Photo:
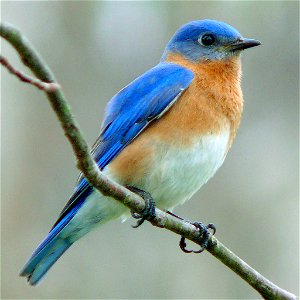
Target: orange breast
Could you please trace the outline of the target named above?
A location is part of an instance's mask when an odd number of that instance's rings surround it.
[[[119,154],[110,164],[110,169],[125,183],[136,182],[137,178],[141,178],[146,175],[147,171],[152,162],[153,153],[160,143],[168,143],[174,146],[183,147],[190,147],[195,141],[195,139],[200,139],[204,135],[217,134],[230,127],[230,137],[228,145],[228,150],[231,145],[240,122],[243,105],[242,93],[240,86],[240,63],[239,58],[233,57],[225,61],[207,62],[199,64],[190,62],[177,55],[168,55],[167,61],[179,64],[193,71],[195,75],[194,80],[188,88],[169,110],[168,112],[159,119],[150,124],[150,126]]]
[[[241,71],[240,57],[234,56],[225,60],[211,61],[207,61],[199,63],[192,63],[181,56],[176,54],[172,54],[167,57],[167,61],[179,64],[193,71],[195,78],[193,82],[185,93],[174,106],[178,106],[178,110],[184,112],[184,117],[188,116],[184,123],[189,124],[193,124],[197,128],[197,132],[201,134],[218,133],[229,121],[230,129],[230,141],[228,146],[230,147],[232,143],[239,125],[243,106],[243,98],[240,85]]]

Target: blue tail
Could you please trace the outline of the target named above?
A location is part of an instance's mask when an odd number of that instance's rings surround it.
[[[60,257],[72,244],[68,239],[62,237],[62,230],[66,227],[70,220],[74,215],[75,211],[71,211],[59,222],[54,226],[47,236],[34,252],[26,264],[20,272],[20,276],[27,277],[29,284],[34,285],[38,283],[51,267]]]
[[[47,236],[33,253],[21,271],[19,276],[27,277],[29,284],[36,285],[43,277],[52,266],[73,243],[73,242],[80,237],[75,238],[73,234],[72,229],[68,229],[68,224],[82,205],[87,196],[92,192],[92,188],[86,184],[83,189],[74,193],[66,207],[63,211]]]
[[[72,231],[67,228],[69,223],[79,209],[83,203],[87,195],[82,193],[75,193],[73,197],[72,196],[70,200],[73,205],[70,205],[69,209],[65,209],[63,211],[47,236],[33,253],[21,271],[20,276],[26,277],[30,285],[36,285],[43,277],[52,266],[73,243],[76,239],[72,236]],[[74,205],[73,200],[82,200]],[[86,189],[83,191],[91,192],[91,189]]]
[[[32,255],[20,273],[20,276],[26,277],[30,285],[35,285],[38,283],[51,267],[59,258],[72,244],[66,240],[56,237],[47,243],[45,246],[41,247],[43,243],[38,248]],[[46,241],[48,237],[44,240]]]

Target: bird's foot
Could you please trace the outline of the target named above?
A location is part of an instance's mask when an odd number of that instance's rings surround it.
[[[145,220],[151,221],[152,220],[156,217],[155,210],[155,202],[152,197],[150,193],[147,192],[132,186],[126,186],[126,188],[133,192],[137,194],[144,199],[145,203],[145,207],[142,213],[141,214],[133,212],[131,214],[133,218],[137,219],[137,223],[136,225],[132,225],[133,228],[136,228],[143,224]]]
[[[203,223],[199,222],[194,222],[190,224],[192,224],[199,229],[199,240],[201,247],[199,250],[195,251],[186,249],[186,245],[185,238],[183,235],[181,238],[179,245],[182,251],[186,253],[200,253],[204,251],[207,248],[208,244],[209,237],[210,235],[214,235],[216,231],[216,228],[214,224],[210,223],[206,226]],[[213,230],[212,231],[211,233],[209,229]]]
[[[181,220],[186,221],[186,220],[179,216],[168,210],[164,212],[166,212],[166,213],[172,216]],[[190,223],[191,222],[187,221],[188,222]]]

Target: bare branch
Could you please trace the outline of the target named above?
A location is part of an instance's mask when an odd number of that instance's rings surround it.
[[[61,88],[61,86],[57,83],[47,83],[35,78],[29,76],[16,69],[10,64],[6,58],[1,55],[0,56],[0,63],[5,67],[9,70],[8,71],[17,77],[22,81],[33,85],[37,87],[37,88],[46,92],[53,92]]]
[[[49,101],[59,120],[77,158],[77,166],[92,186],[99,190],[102,194],[110,196],[121,202],[135,212],[141,213],[145,206],[144,202],[140,197],[118,184],[112,181],[101,173],[96,163],[90,153],[90,149],[86,142],[72,113],[69,105],[60,89],[54,90],[45,90]],[[297,299],[296,296],[280,288],[261,275],[228,249],[213,236],[210,236],[207,250],[218,259],[237,274],[256,290],[264,299]],[[25,65],[43,82],[52,83],[56,83],[55,77],[49,68],[29,42],[16,28],[11,25],[2,23],[0,26],[0,35],[10,43],[17,51]],[[156,208],[156,217],[151,223],[155,226],[167,229],[177,234],[181,235],[194,242],[199,244],[199,232],[197,228],[184,220],[180,220]],[[15,72],[12,73],[20,78]]]

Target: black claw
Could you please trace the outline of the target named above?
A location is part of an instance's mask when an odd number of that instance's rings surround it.
[[[213,235],[215,234],[216,230],[216,228],[214,224],[210,223],[206,226],[202,223],[200,222],[194,222],[193,225],[199,229],[199,240],[201,244],[201,248],[198,250],[197,251],[191,250],[186,249],[187,244],[186,246],[185,237],[183,236],[181,236],[181,241],[180,239],[179,245],[182,251],[186,253],[200,253],[204,251],[207,247],[210,234]],[[209,231],[209,229],[212,229],[212,232]]]
[[[212,229],[212,230],[211,234],[214,235],[215,235],[216,231],[216,227],[213,223],[209,223],[207,226],[208,229]]]
[[[138,219],[140,218],[140,214],[133,212],[131,214],[133,218]]]
[[[152,197],[150,193],[144,191],[132,186],[127,186],[128,189],[137,194],[143,198],[145,202],[145,208],[141,214],[133,212],[132,213],[132,217],[138,220],[136,224],[137,225],[132,225],[133,228],[136,228],[143,224],[145,220],[151,221],[152,220],[156,217],[155,210],[155,202]]]
[[[142,215],[141,218],[137,221],[136,225],[131,225],[132,228],[137,228],[144,223],[145,219]]]
[[[194,251],[192,250],[187,250],[186,247],[187,245],[185,241],[185,237],[183,236],[182,235],[179,243],[179,245],[182,251],[186,253],[190,253]]]

